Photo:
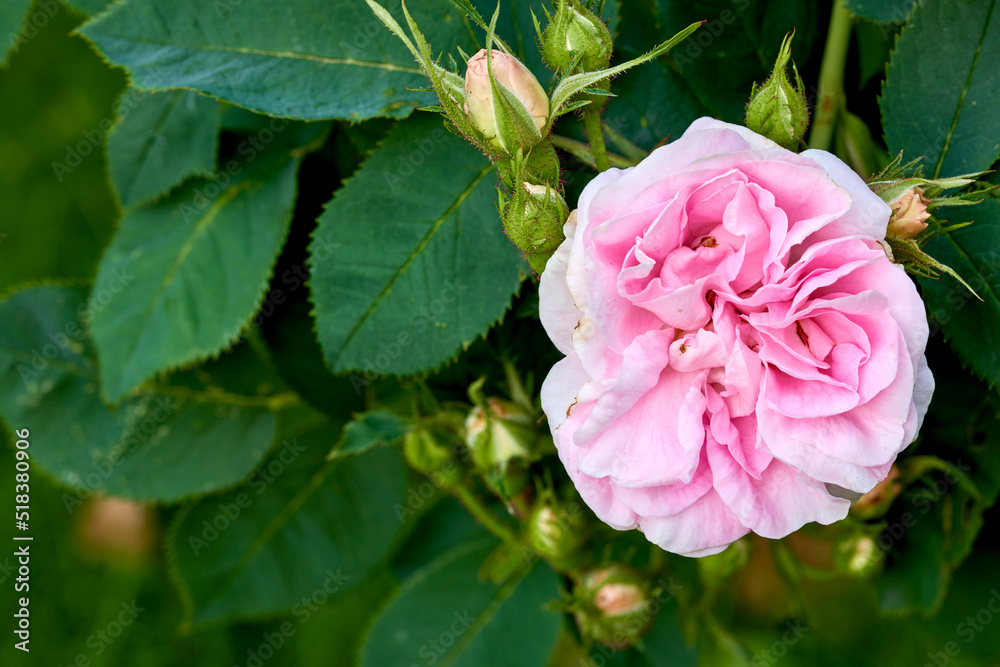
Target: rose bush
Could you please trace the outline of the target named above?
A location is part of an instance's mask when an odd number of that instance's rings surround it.
[[[657,150],[634,169],[605,171],[587,186],[565,228],[567,238],[545,267],[540,286],[542,324],[565,358],[553,368],[542,387],[542,402],[560,457],[584,500],[603,521],[618,529],[640,528],[649,540],[672,552],[695,556],[716,553],[750,531],[771,539],[784,536],[809,522],[831,523],[845,516],[852,500],[886,477],[897,454],[915,438],[934,387],[924,356],[928,329],[923,302],[901,266],[891,263],[879,242],[884,239],[891,209],[850,168],[828,152],[811,150],[796,154],[744,128],[702,117],[676,141]]]

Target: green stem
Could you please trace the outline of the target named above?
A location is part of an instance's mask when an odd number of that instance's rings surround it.
[[[843,78],[851,30],[851,13],[846,7],[843,0],[835,0],[821,67],[816,110],[808,143],[810,148],[829,150],[832,143],[833,132],[838,110],[843,102]]]
[[[588,107],[583,112],[586,130],[588,137],[592,153],[594,157],[596,169],[600,172],[605,171],[611,167],[610,161],[604,137],[600,109],[595,110]]]
[[[489,531],[504,541],[513,541],[516,537],[514,532],[498,519],[494,513],[487,507],[467,487],[459,486],[452,489],[456,497],[475,518]]]
[[[587,144],[562,136],[553,134],[549,136],[554,146],[576,157],[589,166],[596,168],[596,163],[593,152]],[[622,168],[634,167],[637,163],[625,157],[614,153],[607,153],[608,158],[611,166]]]

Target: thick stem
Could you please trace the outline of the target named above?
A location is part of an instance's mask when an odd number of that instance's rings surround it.
[[[605,171],[611,167],[603,132],[603,128],[600,109],[590,109],[595,104],[591,104],[583,112],[586,130],[594,159],[596,169],[600,172]]]
[[[504,541],[513,541],[516,537],[515,533],[497,518],[497,516],[484,505],[477,496],[464,486],[458,486],[452,490],[456,497],[475,518],[489,531]]]
[[[567,137],[553,134],[549,136],[554,146],[576,157],[589,166],[596,168],[596,162],[591,148],[586,144]],[[619,168],[626,168],[635,166],[637,163],[623,156],[612,153],[607,153],[610,165]]]
[[[835,0],[822,62],[819,83],[819,90],[816,105],[816,110],[808,142],[810,148],[829,150],[838,111],[843,101],[843,77],[851,30],[851,13],[846,7],[843,0]]]

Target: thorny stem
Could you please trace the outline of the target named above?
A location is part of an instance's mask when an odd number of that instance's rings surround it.
[[[595,105],[591,104],[583,112],[586,130],[595,164],[597,171],[601,172],[605,171],[611,167],[608,153],[604,137],[600,109],[591,109]]]
[[[809,147],[828,151],[832,142],[833,131],[838,111],[843,103],[843,76],[851,31],[851,12],[845,7],[844,0],[835,0],[821,67],[816,110],[808,142]]]

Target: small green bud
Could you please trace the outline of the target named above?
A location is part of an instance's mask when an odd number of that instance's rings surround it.
[[[579,581],[574,591],[576,610],[574,614],[583,637],[589,641],[595,641],[618,650],[634,645],[648,632],[655,618],[655,610],[652,604],[649,583],[641,574],[624,565],[615,564],[610,566],[587,572]]]
[[[486,409],[480,406],[473,407],[465,421],[466,435],[466,443],[478,468],[486,470],[505,465],[513,458],[529,459],[537,436],[531,417],[517,404],[498,398],[488,398],[486,402]]]
[[[746,124],[749,129],[770,139],[787,149],[794,149],[799,146],[808,126],[809,116],[803,83],[793,63],[792,68],[795,75],[795,86],[790,82],[786,70],[791,54],[790,46],[792,38],[791,33],[784,40],[770,78],[760,87],[754,86],[746,114]]]
[[[601,18],[585,7],[577,0],[557,0],[555,13],[542,36],[542,48],[544,61],[555,71],[562,72],[575,66],[582,71],[595,71],[607,68],[611,58],[613,42],[611,32]]]
[[[437,485],[443,488],[448,488],[458,483],[461,479],[461,469],[455,460],[450,448],[439,444],[431,434],[424,430],[415,430],[405,434],[403,444],[404,457],[409,465],[415,470],[431,477]]]
[[[544,271],[546,263],[564,239],[563,228],[569,217],[569,210],[564,200],[552,187],[523,183],[512,198],[502,206],[504,230],[508,237],[520,250],[534,272],[539,275]]]
[[[579,511],[574,512],[563,504],[550,492],[544,492],[529,514],[526,524],[527,543],[532,549],[558,567],[568,568],[574,564],[579,555],[577,551],[584,539],[582,515]]]
[[[882,567],[885,557],[884,552],[879,548],[875,539],[867,535],[860,534],[838,541],[834,550],[834,562],[837,569],[846,574],[857,577],[866,577],[876,572]]]
[[[487,51],[482,49],[468,61],[465,83],[465,109],[473,126],[482,133],[487,143],[505,157],[520,152],[524,154],[543,139],[541,132],[548,123],[549,103],[547,95],[534,75],[515,57],[497,50]]]

